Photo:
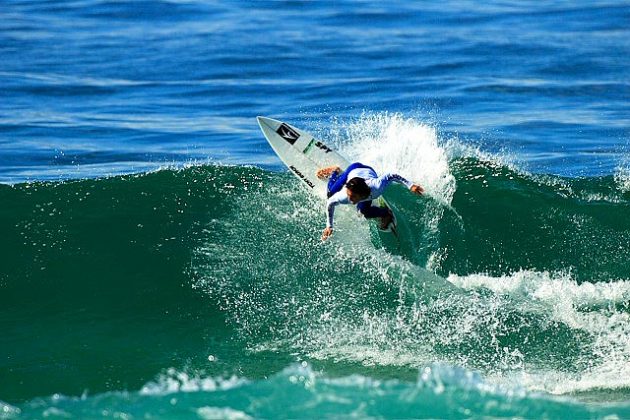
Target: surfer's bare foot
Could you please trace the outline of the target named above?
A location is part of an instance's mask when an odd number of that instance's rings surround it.
[[[393,214],[391,210],[387,208],[388,212],[387,215],[384,216],[380,218],[380,223],[379,228],[382,230],[386,230],[390,224],[393,220]]]
[[[320,169],[316,172],[316,176],[320,179],[325,179],[330,178],[331,175],[336,172],[341,172],[341,168],[338,166],[332,166]]]

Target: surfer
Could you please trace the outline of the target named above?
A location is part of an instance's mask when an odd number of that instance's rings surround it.
[[[322,235],[322,240],[325,240],[333,234],[333,221],[335,207],[340,204],[354,204],[361,213],[367,218],[381,218],[380,229],[386,229],[393,219],[393,215],[390,209],[386,207],[372,206],[372,201],[382,195],[387,186],[394,182],[402,183],[413,193],[420,195],[425,191],[420,185],[414,184],[401,176],[396,174],[388,173],[379,177],[374,169],[355,161],[344,171],[337,165],[319,169],[316,174],[322,180],[328,178],[327,224]]]

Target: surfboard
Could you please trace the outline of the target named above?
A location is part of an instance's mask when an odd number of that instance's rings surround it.
[[[314,194],[323,199],[327,199],[327,180],[320,180],[316,175],[317,169],[335,165],[341,167],[344,171],[351,163],[333,148],[304,131],[285,122],[265,117],[258,116],[257,120],[265,137],[274,151],[291,172]],[[394,214],[393,222],[384,231],[391,232],[397,239],[396,216],[392,208],[384,198],[380,197],[376,204],[390,208]]]

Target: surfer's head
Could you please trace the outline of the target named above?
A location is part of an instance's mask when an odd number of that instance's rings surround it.
[[[369,197],[371,191],[364,179],[359,177],[356,177],[349,180],[346,184],[346,189],[348,197],[351,203],[355,204]]]

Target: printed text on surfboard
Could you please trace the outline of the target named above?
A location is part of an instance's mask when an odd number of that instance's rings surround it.
[[[316,187],[315,186],[312,182],[305,177],[299,170],[292,165],[288,167],[301,179],[308,185],[312,188]]]

